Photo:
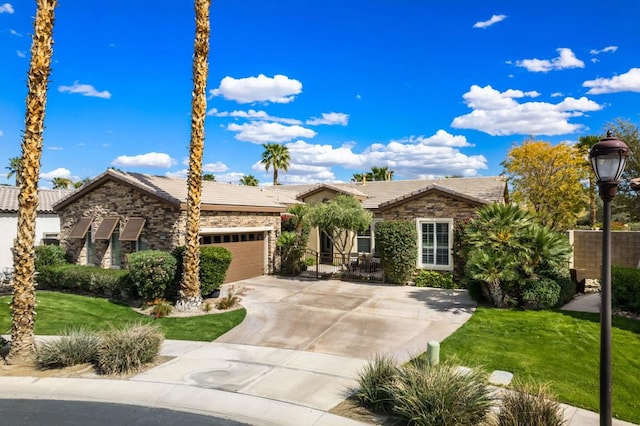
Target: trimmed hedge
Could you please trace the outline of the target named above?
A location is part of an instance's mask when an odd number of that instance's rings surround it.
[[[635,268],[616,266],[612,266],[611,276],[612,282],[612,305],[614,309],[640,314],[640,270]]]
[[[381,222],[376,225],[376,249],[380,255],[381,259],[381,264],[387,281],[398,284],[404,284],[411,279],[416,269],[417,255],[417,241],[418,237],[415,223],[408,221],[400,221],[385,221]]]
[[[129,288],[127,270],[108,269],[92,266],[65,264],[67,265],[43,267],[36,276],[36,282],[39,289],[62,290],[78,293],[87,293],[102,296],[117,296]]]
[[[455,282],[454,282],[452,274],[447,272],[442,272],[430,270],[420,270],[414,280],[417,287],[428,287],[448,289],[454,289],[458,288]]]
[[[171,253],[154,250],[146,250],[129,254],[128,261],[129,279],[135,287],[139,295],[146,300],[152,300],[158,298],[164,297],[166,288],[170,285],[174,278],[176,269],[176,258]]]
[[[230,251],[224,247],[210,246],[200,246],[200,272],[199,272],[201,291],[202,295],[206,296],[211,294],[222,285],[229,267],[232,260],[232,256]],[[167,291],[168,296],[176,296],[179,291],[183,273],[183,254],[185,250],[185,246],[180,246],[175,248],[172,252],[177,264],[174,278]]]
[[[45,267],[62,265],[67,264],[65,257],[66,252],[63,248],[57,245],[40,245],[35,247],[35,270],[39,272]]]

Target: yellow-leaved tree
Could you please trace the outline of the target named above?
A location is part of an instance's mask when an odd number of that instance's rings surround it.
[[[584,165],[584,152],[572,145],[563,143],[553,146],[549,142],[530,139],[514,147],[508,152],[507,157],[503,163],[504,173],[508,178],[512,191],[512,200],[535,213],[541,223],[557,231],[564,231],[575,226],[577,219],[587,205],[587,196],[582,181],[588,178],[587,171]]]

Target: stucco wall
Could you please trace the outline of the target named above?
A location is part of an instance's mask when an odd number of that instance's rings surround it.
[[[0,228],[1,232],[0,239],[0,270],[7,267],[13,267],[13,260],[12,249],[17,233],[17,213],[0,213]],[[48,214],[38,213],[36,220],[36,225],[35,244],[40,245],[44,233],[58,233],[60,229],[60,221],[58,216],[54,214]]]

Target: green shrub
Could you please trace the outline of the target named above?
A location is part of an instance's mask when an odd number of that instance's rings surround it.
[[[151,300],[163,297],[167,287],[173,280],[175,276],[176,266],[176,258],[171,253],[154,250],[147,250],[129,254],[128,262],[129,278],[136,288],[139,295],[146,300]]]
[[[612,307],[615,309],[640,314],[640,269],[631,268],[629,267],[613,266],[611,271],[612,293]]]
[[[358,383],[358,388],[354,395],[361,405],[376,412],[389,412],[392,407],[392,399],[389,390],[398,372],[398,367],[392,359],[385,356],[377,355],[374,359],[366,364],[363,369],[359,372]]]
[[[230,251],[223,247],[209,246],[200,246],[200,265],[199,276],[200,280],[201,294],[206,296],[212,294],[214,290],[218,289],[223,283],[232,260],[232,256]],[[173,297],[178,296],[183,273],[183,257],[186,246],[180,246],[173,249],[172,254],[176,261],[176,267],[175,276],[166,293],[166,297]]]
[[[555,306],[560,298],[561,288],[559,284],[548,278],[543,278],[529,283],[529,285],[522,294],[523,303],[525,308],[530,309],[547,309]]]
[[[36,362],[39,367],[43,369],[58,368],[66,367],[86,363],[93,363],[97,358],[97,350],[100,343],[100,337],[94,333],[82,328],[77,328],[66,331],[61,337],[54,340],[45,342],[38,345],[36,351]]]
[[[102,374],[125,374],[136,371],[146,364],[153,361],[158,354],[164,337],[157,326],[150,324],[133,324],[117,328],[113,328],[103,333],[97,354],[97,365]]]
[[[451,274],[446,272],[441,272],[430,270],[420,270],[418,274],[415,279],[415,283],[417,287],[428,287],[450,289],[456,289],[457,287],[455,283]]]
[[[410,279],[414,273],[417,260],[417,231],[414,223],[407,221],[384,221],[376,224],[376,248],[381,258],[381,265],[385,274],[386,280],[393,283],[404,284]]]
[[[560,295],[557,304],[554,306],[559,307],[563,306],[574,298],[577,289],[576,284],[570,277],[561,277],[555,280],[560,287]]]
[[[516,380],[512,385],[510,391],[502,393],[496,425],[503,426],[535,425],[556,426],[561,426],[565,424],[563,410],[545,385],[540,386],[528,385]]]
[[[81,294],[90,294],[100,296],[116,296],[120,295],[121,291],[127,287],[127,281],[128,271],[124,270],[110,269],[105,269],[98,267],[92,266],[65,264],[67,265],[44,267],[35,278],[39,289],[64,290]]]
[[[57,245],[40,245],[35,248],[35,270],[38,272],[42,270],[43,268],[51,266],[57,266],[66,264],[67,262],[65,258],[65,250],[61,247]]]
[[[486,384],[483,374],[476,370],[464,371],[450,363],[441,363],[432,367],[419,357],[419,361],[401,368],[389,391],[393,401],[393,412],[398,415],[409,424],[424,425],[476,425],[484,423],[488,417],[493,401],[490,390]]]
[[[148,305],[151,309],[151,314],[156,318],[162,318],[166,317],[172,313],[173,309],[173,305],[165,299],[157,299],[152,302],[148,303]]]

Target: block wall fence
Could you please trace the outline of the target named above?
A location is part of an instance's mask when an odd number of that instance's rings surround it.
[[[582,230],[570,230],[568,233],[569,239],[574,249],[570,265],[570,268],[575,268],[581,270],[583,278],[589,278],[600,279],[601,274],[602,256],[602,231]],[[640,259],[640,231],[611,231],[611,255],[612,265],[632,267],[634,268],[638,267]]]

